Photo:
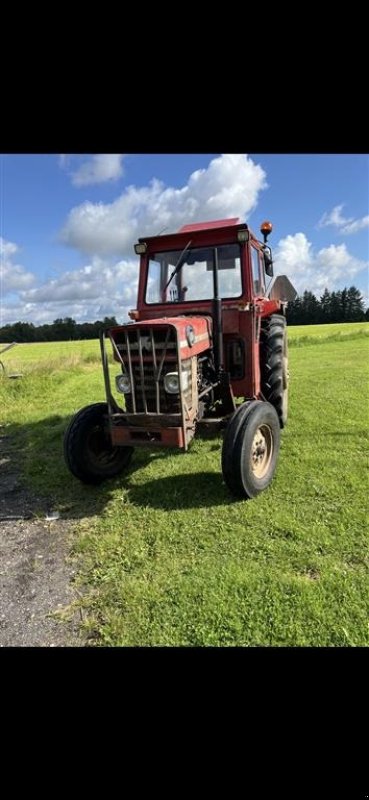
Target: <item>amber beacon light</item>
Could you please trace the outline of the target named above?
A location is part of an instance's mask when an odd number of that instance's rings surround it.
[[[271,222],[269,221],[263,221],[260,227],[260,231],[263,235],[264,239],[264,243],[266,243],[269,235],[272,231],[273,226]]]

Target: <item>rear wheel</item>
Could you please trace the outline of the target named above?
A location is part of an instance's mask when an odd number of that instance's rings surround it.
[[[106,422],[108,407],[106,403],[96,403],[81,409],[72,419],[66,431],[64,438],[64,453],[66,464],[73,475],[85,483],[92,484],[97,484],[120,473],[129,465],[133,451],[132,447],[118,447],[112,445]]]
[[[282,315],[274,314],[262,320],[260,339],[260,356],[261,390],[266,401],[273,405],[277,412],[281,429],[286,425],[288,413],[288,382],[289,378],[288,365],[288,350],[286,320]]]
[[[274,475],[280,446],[280,426],[277,412],[270,403],[259,401],[251,401],[237,410],[233,416],[225,434],[222,453],[222,471],[225,482],[232,493],[239,497],[253,498],[269,486]]]

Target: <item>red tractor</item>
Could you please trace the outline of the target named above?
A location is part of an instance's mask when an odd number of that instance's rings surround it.
[[[191,440],[201,428],[225,427],[222,451],[222,471],[225,482],[234,495],[245,498],[253,498],[269,485],[275,471],[280,442],[280,430],[287,422],[288,361],[285,311],[287,301],[295,298],[296,292],[285,275],[271,280],[266,292],[266,276],[273,277],[272,253],[266,243],[273,226],[266,221],[261,227],[264,243],[258,241],[247,225],[236,218],[183,226],[177,233],[141,238],[135,246],[140,262],[137,309],[130,312],[131,322],[102,331],[100,341],[107,403],[90,404],[75,415],[66,431],[64,446],[66,462],[73,475],[85,483],[97,483],[118,474],[128,467],[135,447],[176,447],[186,451]],[[113,396],[108,367],[107,340],[111,343],[115,359],[120,369]],[[124,396],[124,408],[116,401],[117,392]]]

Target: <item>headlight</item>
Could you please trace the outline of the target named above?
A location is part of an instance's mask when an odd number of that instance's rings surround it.
[[[146,253],[147,249],[147,245],[145,242],[141,242],[134,245],[134,249],[136,254],[142,254]]]
[[[179,376],[178,372],[172,372],[166,374],[164,378],[164,388],[167,393],[174,394],[178,394],[180,390],[179,383]],[[188,387],[188,372],[182,372],[182,387],[185,391]]]
[[[124,394],[132,392],[131,391],[131,386],[129,376],[125,374],[121,374],[115,377],[115,379],[117,391]]]

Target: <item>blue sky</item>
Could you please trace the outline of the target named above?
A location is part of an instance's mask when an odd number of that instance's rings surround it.
[[[365,155],[164,154],[110,155],[5,155],[0,157],[1,325],[21,319],[36,324],[51,322],[58,317],[73,316],[77,321],[94,320],[114,313],[120,322],[127,318],[127,310],[135,306],[138,268],[132,245],[138,236],[158,233],[161,229],[175,230],[187,222],[233,216],[246,220],[256,233],[263,218],[273,222],[272,245],[277,273],[287,273],[300,292],[308,288],[319,296],[326,286],[330,291],[354,284],[360,288],[368,305],[369,157]]]

